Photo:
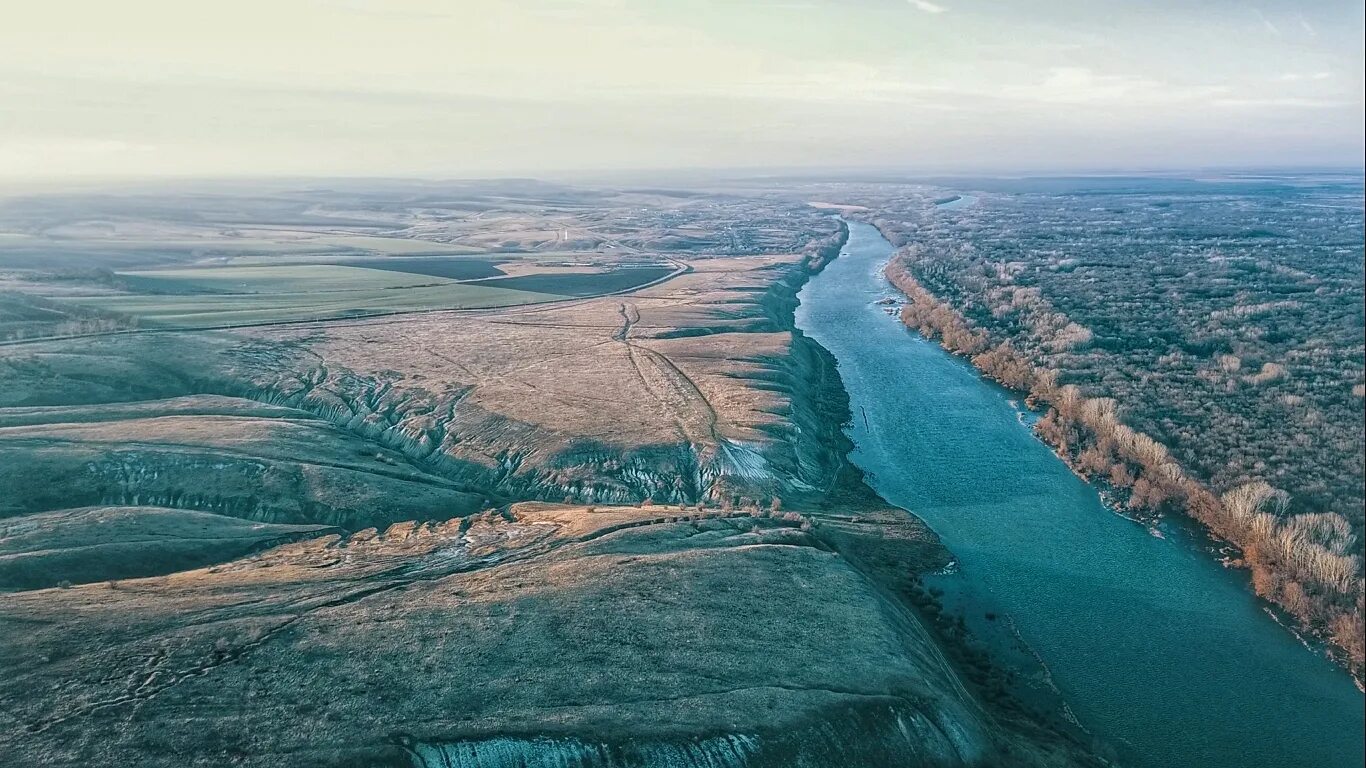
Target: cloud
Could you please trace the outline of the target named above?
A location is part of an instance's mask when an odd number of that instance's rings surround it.
[[[338,12],[369,16],[385,16],[398,19],[413,19],[424,20],[448,18],[450,14],[434,11],[426,11],[410,9],[401,10],[392,8],[379,0],[313,0],[315,6],[327,12]]]
[[[1253,9],[1253,12],[1267,30],[1274,35],[1278,37],[1282,36],[1280,29],[1274,24],[1258,9]]]
[[[836,61],[822,64],[818,71],[792,71],[731,81],[715,87],[706,87],[702,83],[689,91],[689,95],[735,98],[782,99],[823,102],[856,100],[867,103],[915,104],[917,108],[944,111],[958,110],[958,105],[946,103],[939,97],[961,95],[950,86],[923,83],[904,73],[888,71],[858,61]]]
[[[1285,108],[1308,109],[1322,109],[1351,106],[1352,102],[1337,100],[1318,99],[1291,97],[1281,98],[1226,98],[1213,100],[1213,105],[1217,107],[1236,108]]]
[[[1012,87],[1006,90],[1007,95],[1019,99],[1048,103],[1146,105],[1187,101],[1210,97],[1228,91],[1224,86],[1190,86],[1176,85],[1141,76],[1099,73],[1085,67],[1065,66],[1052,68],[1043,81],[1033,85]]]
[[[16,136],[0,136],[0,175],[12,175],[43,174],[63,166],[82,167],[87,163],[98,162],[116,156],[144,156],[157,150],[155,146],[118,139],[74,137]]]
[[[930,14],[940,14],[946,12],[948,9],[929,0],[907,0],[908,4],[920,11]]]
[[[1273,82],[1289,83],[1293,82],[1310,81],[1324,81],[1332,78],[1334,73],[1327,71],[1321,71],[1310,73],[1298,73],[1290,72],[1284,73],[1272,79]]]

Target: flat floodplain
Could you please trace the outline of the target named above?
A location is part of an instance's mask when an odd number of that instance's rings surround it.
[[[392,257],[350,260],[343,262],[337,262],[339,266],[381,270],[457,280],[473,280],[500,276],[506,274],[496,265],[500,262],[494,260],[468,257],[431,256],[429,257]]]
[[[326,264],[242,264],[122,271],[115,274],[123,292],[59,298],[66,305],[135,321],[139,326],[186,329],[331,319],[428,310],[494,308],[608,294],[637,288],[668,277],[677,268],[667,264],[618,267],[564,267],[529,258],[511,277],[495,264],[518,265],[516,257],[495,260],[440,256],[404,257],[394,256]]]
[[[119,272],[120,276],[130,289],[140,292],[163,294],[209,293],[222,294],[244,293],[263,294],[315,291],[371,291],[379,289],[415,287],[449,283],[449,279],[430,275],[341,265],[281,265],[277,266],[235,266]]]
[[[485,286],[579,297],[613,293],[629,290],[667,277],[674,269],[668,266],[653,267],[633,267],[590,272],[537,273],[476,281],[471,284]]]
[[[155,295],[118,295],[70,298],[63,301],[118,315],[135,317],[143,327],[201,328],[303,321],[443,309],[476,309],[555,301],[559,296],[452,282],[412,287],[378,287],[350,290],[309,290],[262,293]]]

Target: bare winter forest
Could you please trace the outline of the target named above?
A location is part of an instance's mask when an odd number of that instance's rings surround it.
[[[1363,332],[1362,189],[1359,181],[1314,177],[1272,180],[1251,178],[1238,185],[1138,180],[1075,184],[1070,191],[1029,186],[1028,182],[998,182],[971,208],[951,213],[910,195],[869,215],[901,249],[888,274],[912,299],[902,312],[907,323],[973,360],[985,372],[1048,407],[1037,431],[1080,471],[1108,485],[1120,503],[1138,516],[1182,509],[1239,548],[1258,591],[1338,646],[1360,676],[1363,656],[1360,540],[1363,532]]]

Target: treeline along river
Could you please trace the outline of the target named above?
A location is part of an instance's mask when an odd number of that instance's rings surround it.
[[[1363,753],[1363,696],[1346,673],[1277,624],[1251,592],[1244,573],[1225,568],[1211,557],[1198,534],[1176,521],[1152,530],[1106,509],[1096,490],[1074,474],[1028,429],[1029,419],[1009,393],[980,377],[971,366],[905,328],[881,301],[898,296],[881,273],[894,248],[872,226],[852,221],[845,251],[802,289],[796,325],[834,355],[851,399],[853,459],[884,499],[912,511],[932,526],[959,561],[956,573],[936,578],[981,625],[987,612],[999,613],[993,624],[1010,627],[1034,653],[1083,726],[1116,749],[1124,765],[1157,768],[1265,768],[1361,766]]]

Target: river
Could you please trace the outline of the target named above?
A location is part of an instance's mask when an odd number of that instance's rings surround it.
[[[881,274],[893,247],[870,225],[852,222],[845,251],[801,290],[796,325],[834,354],[855,415],[848,432],[856,446],[851,456],[885,500],[914,512],[934,529],[958,559],[957,573],[937,578],[982,627],[986,611],[1000,613],[993,626],[1011,626],[1039,659],[1083,726],[1117,750],[1123,765],[1145,768],[1294,768],[1360,767],[1363,753],[1363,697],[1346,673],[1277,624],[1250,591],[1245,574],[1222,567],[1184,525],[1169,522],[1152,531],[1105,508],[1096,490],[1073,474],[1026,426],[1029,419],[1009,392],[981,378],[969,364],[909,331],[878,301],[901,297]]]

